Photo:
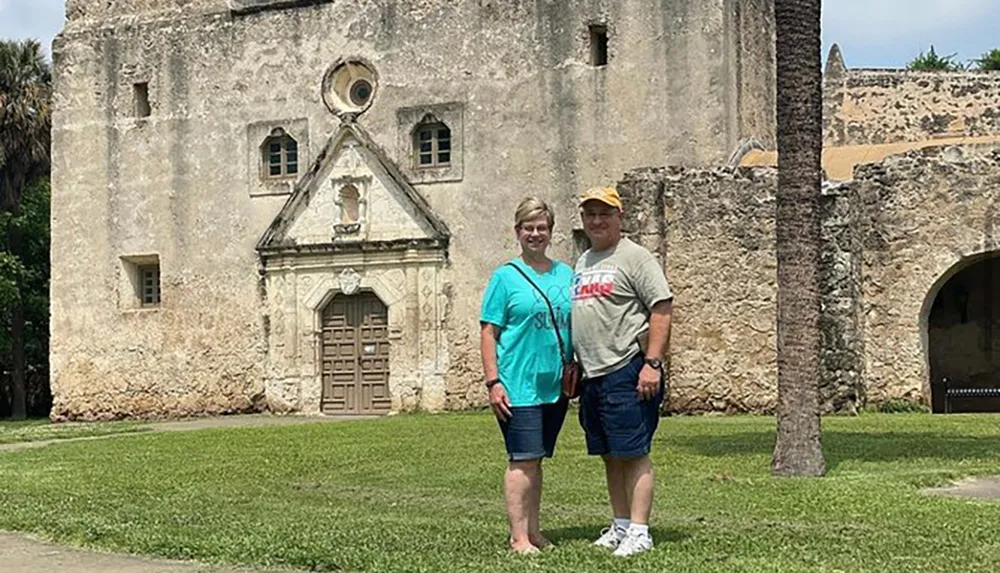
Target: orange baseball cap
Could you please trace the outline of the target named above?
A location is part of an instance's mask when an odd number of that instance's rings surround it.
[[[615,187],[597,187],[589,189],[582,194],[579,198],[578,205],[581,206],[586,202],[592,200],[596,200],[616,208],[621,211],[623,207],[621,199]]]

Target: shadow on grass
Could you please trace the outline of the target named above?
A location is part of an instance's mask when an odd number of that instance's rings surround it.
[[[996,441],[986,436],[953,436],[935,432],[866,432],[826,430],[821,437],[828,469],[832,469],[839,463],[845,461],[878,462],[891,462],[917,458],[934,458],[944,460],[995,460],[998,456]],[[683,440],[670,441],[668,447],[674,447],[704,456],[747,456],[770,455],[774,449],[775,431],[737,433],[721,436],[685,436]]]
[[[609,525],[606,523],[595,523],[595,524],[543,530],[543,534],[555,544],[573,541],[583,541],[590,543],[597,539],[601,534],[602,529]],[[654,526],[649,529],[655,543],[679,542],[691,536],[682,530],[658,528]]]

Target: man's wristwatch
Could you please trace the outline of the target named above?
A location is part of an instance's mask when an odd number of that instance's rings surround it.
[[[496,378],[486,381],[485,385],[487,389],[491,389],[496,384],[500,383],[500,379]]]
[[[645,358],[645,363],[654,369],[662,371],[663,367],[662,361],[658,359],[652,358]]]

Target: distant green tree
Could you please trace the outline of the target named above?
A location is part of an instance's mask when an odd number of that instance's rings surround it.
[[[965,69],[965,66],[959,62],[955,61],[956,54],[941,56],[937,54],[933,45],[931,45],[928,52],[922,52],[907,64],[906,69],[914,71],[956,71]]]
[[[10,360],[15,345],[11,327],[15,306],[21,306],[24,319],[23,338],[26,414],[44,416],[52,408],[48,376],[49,326],[50,234],[50,185],[47,176],[35,180],[22,194],[19,214],[15,216],[9,213],[0,214],[0,280],[0,354],[7,378],[11,375]],[[20,252],[16,255],[10,251],[8,240],[10,236],[20,237]],[[3,396],[0,400],[0,417],[11,410],[10,396]]]
[[[31,302],[39,293],[34,289],[31,253],[33,238],[30,230],[36,221],[33,214],[24,212],[28,197],[39,181],[47,178],[50,168],[51,94],[51,72],[39,42],[34,40],[16,41],[1,40],[0,45],[0,202],[2,206],[0,225],[0,239],[4,244],[0,263],[0,301],[4,304],[0,318],[5,324],[2,335],[10,339],[3,349],[3,380],[9,389],[10,415],[17,420],[27,416],[27,398],[28,354],[33,349],[26,337],[36,325],[29,316]],[[40,191],[36,195],[44,195],[45,211],[48,209],[48,187],[46,182],[44,192]],[[48,235],[46,230],[44,242],[47,246]]]
[[[1000,71],[1000,48],[995,48],[988,52],[985,52],[980,58],[973,60],[977,69],[984,71]]]

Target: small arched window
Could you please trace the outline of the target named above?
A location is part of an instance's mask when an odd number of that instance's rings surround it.
[[[360,194],[356,187],[352,185],[346,185],[339,191],[341,223],[346,224],[357,223],[360,218],[360,209],[359,205],[360,199]]]
[[[262,148],[263,153],[264,171],[266,178],[275,179],[298,175],[298,150],[296,140],[287,134],[282,129],[278,128],[266,139]]]
[[[415,162],[417,168],[443,167],[451,165],[451,132],[448,126],[443,123],[436,122],[418,125],[414,133],[414,145],[416,153]]]

